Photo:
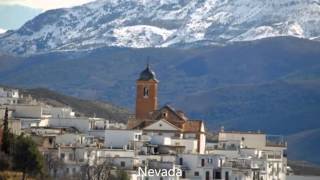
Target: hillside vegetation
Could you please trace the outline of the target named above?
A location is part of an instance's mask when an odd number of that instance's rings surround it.
[[[74,97],[61,94],[44,88],[26,89],[22,88],[18,88],[20,93],[24,96],[30,96],[40,102],[56,107],[71,107],[75,111],[77,116],[95,117],[99,117],[118,122],[126,122],[130,114],[128,110],[111,104],[104,101],[98,101],[82,99]],[[12,87],[4,86],[0,86],[1,87],[10,88],[14,88]]]
[[[64,95],[42,88],[38,88],[34,89],[26,89],[22,90],[22,93],[27,95],[30,94],[34,98],[40,101],[53,106],[68,106],[72,108],[76,112],[81,115],[89,117],[95,117],[93,116],[105,118],[109,120],[120,122],[126,122],[128,118],[129,113],[126,109],[118,107],[106,102],[102,101],[97,101],[81,99],[69,96]]]

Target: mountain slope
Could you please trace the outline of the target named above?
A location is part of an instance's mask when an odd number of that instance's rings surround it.
[[[193,46],[213,44],[223,44],[238,41],[244,41],[277,36],[293,36],[314,39],[320,36],[320,3],[315,0],[285,0],[281,1],[275,0],[241,0],[237,1],[231,0],[192,0],[188,1],[174,0],[131,0],[127,1],[109,0],[99,0],[84,5],[68,9],[62,9],[50,10],[38,16],[16,31],[12,31],[0,36],[0,52],[4,53],[25,55],[55,51],[78,50],[86,50],[101,47],[115,46],[141,48],[146,47],[167,47],[171,46],[180,47],[189,44]]]
[[[178,107],[184,109],[195,117],[207,119],[208,127],[212,129],[217,129],[223,125],[226,129],[239,130],[261,130],[264,132],[286,135],[312,129],[316,127],[320,127],[320,122],[317,117],[320,117],[320,81],[302,81],[294,82],[279,81],[265,84],[258,84],[231,86],[224,87],[206,91],[182,97],[177,101]]]
[[[270,134],[279,134],[288,135],[319,128],[320,106],[319,84],[320,74],[320,42],[294,38],[280,37],[248,42],[241,42],[221,47],[208,47],[183,49],[171,48],[149,48],[141,49],[119,48],[101,48],[89,51],[56,52],[25,57],[0,56],[0,83],[14,86],[27,87],[42,87],[54,90],[65,94],[88,99],[103,100],[133,109],[135,96],[135,81],[141,71],[145,66],[148,58],[160,81],[159,88],[159,97],[160,105],[168,102],[181,108],[192,118],[201,118],[207,121],[207,127],[214,129],[222,125],[228,129],[247,130],[262,130]],[[299,151],[301,157],[309,151]],[[309,143],[317,144],[313,140]]]
[[[290,159],[297,159],[301,160],[302,159],[307,161],[316,163],[320,164],[320,157],[313,154],[317,154],[320,147],[319,140],[320,142],[320,130],[319,128],[317,129],[312,129],[294,134],[290,135],[288,138],[288,147],[289,147],[288,151]],[[319,176],[319,169],[318,171],[317,170]]]
[[[77,97],[98,100],[106,100],[112,103],[133,109],[135,95],[135,81],[138,75],[145,65],[148,56],[160,82],[159,89],[159,96],[160,105],[167,103],[182,105],[184,110],[195,118],[201,118],[212,122],[210,127],[218,126],[229,118],[232,123],[227,127],[236,128],[248,128],[265,130],[271,133],[291,134],[299,132],[317,124],[317,120],[313,118],[319,115],[313,103],[317,104],[319,95],[317,89],[320,76],[320,43],[301,39],[289,38],[274,38],[251,42],[239,43],[222,47],[210,47],[198,49],[179,49],[169,48],[153,49],[102,48],[88,52],[75,52],[53,53],[22,58],[13,59],[9,57],[2,61],[0,68],[0,83],[14,86],[29,87],[43,87]],[[298,123],[287,129],[282,125],[271,124],[262,129],[260,122],[269,119],[273,121],[284,119],[280,122],[286,123],[291,121],[290,117]],[[228,106],[224,109],[222,98],[226,98],[231,103],[229,109],[233,113],[229,113]],[[299,118],[310,122],[306,127],[298,125]],[[243,122],[248,119],[252,126],[240,126],[239,122]],[[255,116],[261,111],[269,116],[261,117]],[[247,107],[241,105],[241,101],[249,103]],[[215,107],[218,102],[222,103],[219,108]],[[204,101],[198,100],[198,94],[200,99],[204,97]],[[280,108],[275,108],[275,104],[279,104]]]
[[[64,95],[46,89],[40,88],[35,89],[20,89],[20,93],[26,95],[30,95],[37,100],[53,106],[68,106],[72,108],[76,113],[89,117],[95,116],[105,118],[112,121],[122,122],[126,122],[128,118],[129,113],[127,110],[102,101],[98,101],[86,100],[73,97]]]

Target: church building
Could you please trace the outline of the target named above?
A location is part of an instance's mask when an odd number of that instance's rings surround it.
[[[141,72],[139,77],[136,82],[136,99],[135,118],[128,120],[128,129],[139,129],[144,131],[144,133],[155,133],[158,135],[169,136],[172,138],[195,139],[197,140],[197,153],[203,154],[205,150],[206,133],[204,123],[202,120],[191,120],[181,111],[177,111],[172,107],[168,105],[158,108],[158,99],[157,95],[158,91],[158,86],[159,82],[156,78],[154,71],[147,65],[146,69]]]

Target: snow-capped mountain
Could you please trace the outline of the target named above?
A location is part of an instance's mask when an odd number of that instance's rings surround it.
[[[2,34],[6,32],[8,30],[2,29],[0,27],[0,34]]]
[[[100,0],[83,5],[66,9],[58,9],[45,12],[28,22],[16,31],[10,31],[0,36],[0,52],[24,55],[54,51],[83,50],[106,46],[116,46],[137,48],[179,46],[186,44],[223,44],[236,41],[245,41],[277,36],[293,36],[311,39],[317,39],[320,35],[320,0]]]

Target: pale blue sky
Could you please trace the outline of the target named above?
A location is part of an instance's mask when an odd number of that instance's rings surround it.
[[[10,4],[26,6],[38,9],[48,10],[49,9],[54,9],[64,7],[71,7],[76,5],[80,5],[94,0],[0,0],[0,5],[6,4],[6,5]]]
[[[46,10],[66,7],[70,7],[83,4],[94,0],[0,0],[0,31],[1,33],[1,29],[9,30],[17,29],[22,26],[25,22],[31,19],[42,12]]]
[[[31,19],[43,11],[44,10],[39,9],[35,9],[23,6],[15,5],[0,5],[0,28],[3,29],[9,30],[10,29],[17,29],[27,21]]]

